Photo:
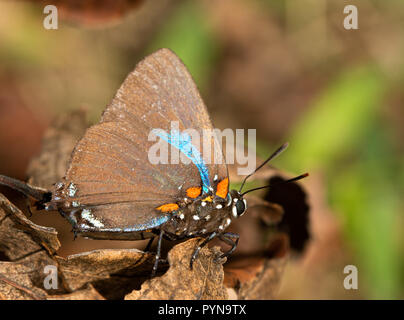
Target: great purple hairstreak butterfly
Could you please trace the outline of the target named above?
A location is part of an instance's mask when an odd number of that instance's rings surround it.
[[[265,186],[242,192],[245,182],[252,174],[246,176],[239,190],[230,190],[227,164],[206,163],[189,137],[180,133],[186,129],[192,128],[200,132],[205,129],[213,129],[207,110],[187,69],[177,56],[169,49],[162,49],[144,58],[126,79],[111,102],[104,111],[100,122],[89,128],[74,148],[64,179],[54,184],[53,190],[45,190],[5,176],[0,176],[0,184],[9,186],[34,199],[37,208],[52,211],[57,211],[71,223],[75,234],[94,239],[127,240],[150,239],[148,248],[154,238],[158,237],[157,251],[153,271],[155,275],[160,257],[162,239],[179,240],[194,237],[204,238],[190,259],[190,268],[202,248],[215,237],[232,246],[222,257],[230,255],[236,248],[239,238],[237,234],[225,232],[232,220],[243,215],[248,207],[244,197],[246,193],[270,186]],[[192,160],[188,163],[152,164],[148,158],[148,152],[154,142],[147,137],[155,127],[170,133],[170,123],[178,121],[180,134],[175,138],[169,134],[159,136]],[[286,148],[286,143],[258,167],[254,173]],[[295,181],[308,175],[304,174],[287,181]]]

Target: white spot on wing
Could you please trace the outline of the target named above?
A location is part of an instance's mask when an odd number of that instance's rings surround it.
[[[89,222],[94,226],[100,228],[104,227],[104,224],[100,221],[95,218],[91,212],[91,210],[87,209],[83,209],[81,213],[81,217],[85,220]]]
[[[63,188],[64,184],[61,182],[57,182],[55,185],[55,189],[57,190],[61,190]]]
[[[77,187],[74,185],[75,184],[71,182],[68,187],[68,194],[70,197],[74,197],[77,191]]]

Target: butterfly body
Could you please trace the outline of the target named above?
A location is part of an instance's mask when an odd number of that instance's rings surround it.
[[[192,237],[201,236],[203,237],[214,232],[223,232],[230,224],[232,220],[231,207],[232,204],[230,195],[225,199],[218,197],[213,194],[205,194],[195,199],[186,198],[180,202],[179,209],[172,212],[172,218],[160,227],[164,231],[168,238],[177,240]]]
[[[106,228],[106,220],[97,216],[95,207],[88,204],[81,206],[78,187],[72,182],[63,182],[55,183],[51,201],[44,206],[48,210],[57,210],[72,224],[74,232],[85,237],[97,239],[123,239],[134,240],[145,239],[156,236],[161,230],[165,232],[165,237],[173,240],[177,240],[199,236],[205,236],[214,232],[223,233],[233,219],[238,217],[237,210],[234,210],[234,200],[240,198],[239,193],[234,190],[227,192],[225,199],[216,194],[224,191],[218,189],[220,182],[210,191],[206,193],[192,193],[188,190],[184,192],[179,191],[178,200],[174,203],[162,204],[154,208],[157,217],[144,223],[121,227],[112,226],[110,222]],[[200,186],[189,189],[202,189]],[[223,182],[228,183],[227,177]]]

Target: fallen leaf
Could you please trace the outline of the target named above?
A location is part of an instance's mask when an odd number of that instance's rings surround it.
[[[122,298],[126,293],[130,292],[135,288],[139,288],[141,283],[146,279],[150,278],[152,267],[154,263],[154,255],[135,249],[101,249],[69,256],[66,258],[56,257],[63,279],[65,285],[68,290],[73,292],[82,288],[90,283],[104,296],[111,299],[115,299]],[[163,263],[160,267],[164,267]]]
[[[20,210],[8,201],[4,196],[0,194],[0,250],[2,258],[0,262],[0,292],[5,299],[43,299],[48,294],[42,289],[45,276],[43,271],[46,265],[54,265],[55,263],[51,257],[51,253],[57,250],[60,245],[57,238],[57,234],[54,229],[37,226],[27,219]]]
[[[49,300],[105,300],[105,298],[96,291],[93,286],[89,284],[86,288],[67,294],[62,295],[50,296],[46,299]]]
[[[169,269],[164,275],[145,281],[142,285],[140,290],[136,290],[126,296],[126,300],[162,299],[167,300],[189,300],[194,299],[198,300],[213,299],[227,299],[227,291],[223,284],[223,269],[220,263],[214,262],[220,253],[217,247],[213,248],[204,247],[201,251],[193,266],[193,270],[190,270],[189,264],[193,252],[202,239],[194,238],[175,246],[168,254]]]
[[[40,289],[33,286],[31,279],[32,274],[36,271],[33,268],[23,264],[2,262],[0,264],[0,293],[3,300],[40,300],[45,299],[47,295],[45,291]]]

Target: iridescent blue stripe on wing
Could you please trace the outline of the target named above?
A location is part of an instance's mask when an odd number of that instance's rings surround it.
[[[200,153],[197,149],[191,142],[190,136],[186,133],[181,133],[173,130],[171,135],[164,131],[162,131],[157,133],[158,136],[178,149],[186,155],[196,166],[199,172],[203,185],[203,192],[206,193],[209,191],[210,184],[209,177],[209,172],[203,159]]]

